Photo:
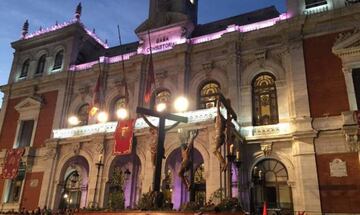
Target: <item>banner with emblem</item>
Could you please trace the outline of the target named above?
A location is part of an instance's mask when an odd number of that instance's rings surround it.
[[[127,120],[122,120],[118,122],[114,135],[115,142],[114,147],[113,153],[117,155],[124,155],[129,154],[131,153],[133,138],[133,133],[135,121],[135,119],[129,119]]]
[[[17,149],[11,149],[7,150],[6,156],[5,159],[4,166],[2,170],[2,178],[5,179],[12,179],[16,178],[17,175],[19,170],[20,164],[21,159],[23,154],[24,154],[25,150],[24,148],[19,148]]]

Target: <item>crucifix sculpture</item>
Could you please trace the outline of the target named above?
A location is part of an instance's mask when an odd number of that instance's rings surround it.
[[[161,204],[158,200],[159,200],[160,188],[161,178],[162,160],[164,157],[164,143],[165,139],[166,131],[171,129],[178,125],[181,122],[186,123],[188,122],[188,118],[164,112],[158,112],[154,110],[148,109],[141,107],[137,107],[137,113],[142,115],[145,121],[151,128],[156,129],[158,133],[157,138],[156,150],[155,161],[155,168],[153,176],[153,185],[152,190],[155,194],[156,202],[157,206],[161,206]],[[146,116],[151,116],[159,118],[159,124],[157,127],[147,120]],[[166,130],[165,125],[165,120],[171,120],[177,122]]]

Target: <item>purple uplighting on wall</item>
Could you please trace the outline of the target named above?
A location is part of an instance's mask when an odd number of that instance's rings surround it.
[[[179,170],[180,170],[182,158],[181,157],[181,152],[179,148],[175,150],[168,156],[166,163],[165,170],[170,170],[172,174],[172,178],[171,180],[172,182],[171,187],[173,191],[172,192],[172,197],[171,201],[173,204],[174,209],[178,209],[180,208],[182,204],[186,203],[189,199],[189,192],[186,188],[184,184],[182,183],[181,179],[178,175]],[[198,166],[204,162],[202,157],[199,151],[195,149],[194,152],[194,160],[193,165],[194,163],[194,171],[196,166]]]
[[[243,33],[270,27],[276,24],[281,21],[291,18],[291,16],[287,13],[283,13],[278,17],[271,19],[247,25],[240,26],[236,25],[229,25],[227,29],[221,31],[190,39],[185,38],[180,36],[177,31],[169,31],[167,28],[166,32],[157,32],[156,34],[165,35],[163,34],[168,33],[168,36],[165,41],[160,43],[156,42],[156,37],[151,39],[152,47],[152,53],[156,53],[166,51],[173,49],[177,45],[187,43],[195,44],[199,44],[212,41],[221,38],[223,34],[238,31]],[[150,54],[150,45],[149,41],[145,36],[145,40],[140,42],[137,52],[132,52],[121,55],[110,57],[106,59],[105,63],[115,63],[120,62],[123,60],[129,60],[131,56],[138,54],[143,54],[147,55]],[[45,29],[26,36],[26,39],[48,32],[63,28],[78,21],[73,19],[73,21],[66,23],[54,26],[50,28]],[[90,62],[78,65],[71,65],[70,68],[71,71],[76,71],[90,69],[94,65],[98,63],[97,61]],[[87,33],[106,48],[108,48],[107,44],[103,43],[94,33],[88,30],[84,27]]]
[[[74,19],[67,22],[65,22],[61,24],[57,24],[50,27],[41,29],[32,33],[26,35],[23,39],[28,39],[36,37],[47,33],[52,32],[57,30],[62,29],[73,24],[78,23],[82,26],[89,36],[90,36],[105,48],[108,48],[108,45],[101,40],[96,34],[86,28],[85,25],[78,20],[76,19]]]

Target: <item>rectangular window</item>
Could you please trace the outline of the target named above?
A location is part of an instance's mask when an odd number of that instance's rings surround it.
[[[327,1],[325,0],[305,0],[306,9],[307,9],[323,5],[326,5],[327,3]]]
[[[356,69],[355,69],[352,71],[353,81],[355,93],[357,104],[358,110],[360,110],[360,68]]]
[[[8,181],[7,192],[6,198],[5,201],[7,203],[14,203],[19,202],[22,188],[23,183],[25,175],[25,167],[23,163],[21,163],[19,169],[18,174],[16,178]]]
[[[19,133],[17,144],[17,148],[23,147],[30,146],[32,137],[33,130],[34,124],[34,120],[26,120],[21,122]]]

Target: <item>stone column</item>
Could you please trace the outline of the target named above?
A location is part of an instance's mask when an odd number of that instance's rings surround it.
[[[293,138],[292,147],[293,155],[293,159],[295,174],[295,180],[294,187],[296,184],[296,189],[292,189],[292,193],[295,211],[306,211],[306,214],[321,214],[321,207],[317,169],[315,149],[314,142],[315,132],[308,129],[307,133],[303,130],[304,131],[297,131]],[[297,123],[297,127],[302,127],[298,124],[301,124],[311,126],[311,120],[304,120]]]
[[[348,97],[349,105],[351,111],[356,110],[358,109],[357,104],[355,91],[353,79],[352,74],[352,69],[348,67],[343,67],[343,71],[345,79],[346,86],[347,92]]]
[[[220,171],[220,164],[218,160],[214,154],[213,155],[214,147],[213,143],[214,141],[214,136],[215,132],[214,129],[216,129],[212,127],[208,128],[208,142],[210,143],[209,158],[208,166],[205,166],[206,179],[206,200],[208,201],[211,195],[220,188],[220,177],[222,177]]]
[[[239,45],[235,42],[230,44],[228,50],[231,54],[227,55],[227,61],[226,68],[228,79],[228,85],[229,89],[228,93],[228,97],[231,101],[231,105],[235,112],[239,113],[240,109],[239,104],[240,106],[239,98],[240,100],[240,84],[239,59],[237,47]]]
[[[2,92],[4,93],[3,95],[2,102],[2,106],[0,108],[0,135],[2,130],[2,129],[5,116],[6,111],[9,98],[10,90],[7,86]]]
[[[307,89],[306,74],[304,58],[304,53],[302,47],[302,41],[291,41],[290,47],[288,51],[284,56],[284,59],[288,76],[288,82],[290,85],[289,89],[291,105],[290,116],[297,117],[310,116],[310,109],[308,97],[309,97]]]

